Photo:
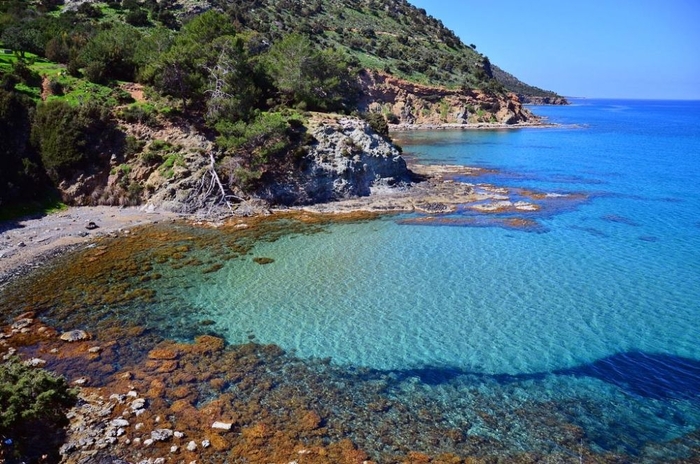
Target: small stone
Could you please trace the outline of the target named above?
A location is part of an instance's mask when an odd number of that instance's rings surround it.
[[[194,451],[197,449],[197,445],[195,441],[190,441],[187,446],[186,449],[189,451]]]
[[[60,351],[56,348],[52,348],[50,351],[51,354],[56,354]]]
[[[140,444],[141,442],[141,438],[137,437],[133,439],[133,444],[136,445]]]
[[[184,433],[179,431],[175,431],[174,434],[175,437],[178,438],[182,438],[184,437]]]
[[[145,407],[146,400],[142,398],[136,398],[131,404],[131,409],[135,412],[139,410],[144,409]]]
[[[149,438],[149,439],[144,440],[143,443],[145,447],[152,445],[154,442],[154,440]]]
[[[101,347],[97,346],[96,346],[88,349],[88,352],[91,353],[97,353],[101,351],[102,350]]]
[[[231,430],[233,424],[224,422],[217,421],[212,424],[212,428],[215,429],[223,430],[227,431]]]
[[[23,319],[19,319],[12,324],[11,328],[16,330],[20,330],[27,327],[32,324],[33,320],[34,319],[26,318],[21,318]]]
[[[201,444],[203,448],[208,448],[211,444],[209,440],[205,439],[203,440],[202,440]]]
[[[153,464],[165,464],[165,458],[159,457],[161,458],[156,458],[153,462]]]
[[[151,438],[155,441],[165,441],[169,439],[173,436],[173,431],[169,429],[157,429],[151,432]]]
[[[88,380],[84,377],[80,377],[82,378],[79,378],[74,381],[73,380],[73,384],[78,385],[84,385],[86,384]]]
[[[119,418],[111,421],[110,424],[111,425],[114,427],[127,427],[130,425],[128,421],[124,419],[119,419]]]
[[[171,445],[170,452],[172,453],[176,453],[178,450],[179,449],[177,445],[173,445],[172,447]]]
[[[38,358],[32,358],[26,361],[23,363],[27,366],[34,367],[44,366],[46,363],[46,361],[42,359]]]
[[[144,427],[144,423],[137,423],[135,426],[135,430],[139,430]]]
[[[127,393],[128,398],[129,397],[138,397],[138,393],[136,391],[132,390]]]
[[[124,435],[125,434],[125,430],[123,428],[119,428],[116,433],[117,437],[120,437]]]
[[[82,330],[72,330],[61,334],[60,339],[64,341],[71,342],[86,340],[90,338],[90,335],[86,332]]]

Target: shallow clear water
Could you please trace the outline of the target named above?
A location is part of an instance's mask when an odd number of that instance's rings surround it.
[[[475,388],[492,393],[501,403],[515,409],[528,401],[590,402],[597,406],[568,413],[601,448],[638,454],[651,443],[677,438],[700,427],[700,189],[700,104],[683,102],[581,101],[570,107],[535,108],[564,128],[469,132],[418,132],[398,135],[407,155],[422,163],[443,163],[487,167],[496,171],[471,181],[521,187],[549,193],[585,193],[590,200],[571,209],[538,216],[539,233],[493,227],[452,227],[436,225],[411,225],[396,217],[364,223],[334,225],[321,234],[288,237],[255,246],[254,255],[274,258],[275,262],[263,267],[249,261],[229,263],[210,283],[177,291],[177,296],[215,322],[213,329],[236,344],[254,334],[260,342],[277,344],[303,358],[331,358],[336,364],[412,374],[430,386],[424,394],[441,398],[448,405]],[[675,449],[654,452],[684,455]]]
[[[583,127],[492,132],[451,132],[400,134],[407,153],[421,161],[486,166],[499,172],[477,179],[503,185],[518,185],[546,192],[586,192],[592,199],[575,210],[540,219],[545,234],[497,228],[444,227],[403,224],[396,218],[330,227],[325,234],[289,237],[256,246],[255,255],[274,257],[274,264],[234,263],[218,274],[216,283],[183,291],[181,296],[217,321],[216,328],[235,341],[253,332],[260,341],[279,344],[303,357],[332,357],[336,363],[386,369],[397,369],[439,365],[492,374],[533,373],[573,367],[619,353],[634,351],[669,354],[700,360],[697,338],[700,328],[700,198],[692,180],[700,178],[700,134],[697,107],[690,104],[583,102],[581,106],[536,109],[557,121],[576,122]],[[685,132],[661,118],[687,109],[681,121],[690,127]],[[650,111],[659,113],[650,128],[644,128]]]
[[[564,125],[560,128],[493,131],[403,133],[396,137],[408,156],[419,162],[478,166],[493,169],[486,175],[465,180],[560,194],[585,194],[586,201],[533,214],[540,226],[534,229],[458,226],[474,212],[458,211],[440,222],[416,224],[410,215],[326,226],[321,233],[288,235],[255,244],[251,255],[275,259],[272,264],[260,265],[247,258],[227,261],[221,271],[205,274],[156,265],[163,278],[149,284],[158,290],[149,307],[134,306],[133,311],[170,336],[187,337],[187,328],[208,320],[208,329],[235,343],[245,343],[253,335],[258,342],[276,344],[303,359],[331,358],[333,365],[350,368],[365,367],[399,380],[393,397],[405,403],[430,401],[435,416],[454,424],[465,424],[466,435],[494,437],[514,450],[547,450],[551,443],[544,430],[511,414],[526,410],[532,419],[554,410],[581,428],[594,449],[628,454],[650,462],[688,456],[689,448],[700,449],[696,432],[700,426],[700,193],[700,102],[580,101],[569,107],[537,107],[534,111]],[[490,411],[510,425],[510,430],[480,426],[474,411]]]

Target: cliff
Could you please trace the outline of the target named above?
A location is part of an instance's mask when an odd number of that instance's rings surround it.
[[[399,187],[411,182],[411,174],[397,148],[386,139],[373,131],[365,121],[355,118],[326,115],[319,115],[309,123],[309,131],[313,141],[308,147],[299,169],[275,176],[267,181],[265,186],[256,193],[258,197],[275,204],[296,205],[312,204],[369,195],[374,187],[389,186]]]
[[[365,71],[360,77],[363,93],[359,106],[362,111],[383,113],[392,124],[445,124],[488,123],[513,124],[536,121],[536,117],[524,107],[516,95],[512,93],[503,94],[488,93],[478,89],[453,89],[442,87],[425,85],[407,81],[381,72]]]

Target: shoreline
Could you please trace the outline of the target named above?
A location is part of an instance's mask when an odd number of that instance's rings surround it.
[[[524,122],[515,124],[495,123],[471,123],[461,124],[457,123],[417,124],[409,124],[405,123],[399,124],[389,124],[389,132],[395,132],[425,131],[446,130],[460,130],[464,131],[473,130],[492,130],[511,129],[534,128],[557,128],[564,127],[560,124],[550,123],[545,123],[538,121],[536,122]]]
[[[143,207],[133,207],[91,206],[89,207],[70,207],[66,210],[42,216],[37,215],[0,222],[0,288],[14,278],[43,265],[47,261],[64,253],[90,243],[96,238],[115,233],[128,233],[129,228],[171,220],[183,219],[182,215],[162,210],[147,210]],[[89,226],[92,222],[96,227]]]
[[[452,213],[463,207],[488,216],[492,213],[522,213],[540,211],[540,206],[529,200],[542,200],[547,195],[530,192],[531,198],[526,201],[513,198],[512,194],[523,195],[508,188],[479,183],[475,178],[493,171],[487,169],[455,165],[424,165],[409,162],[409,168],[419,180],[407,186],[373,186],[370,195],[308,205],[257,209],[252,217],[265,217],[297,212],[319,215],[333,215],[419,213],[426,215],[425,221],[436,220],[441,216]],[[138,207],[91,206],[71,207],[59,212],[41,216],[33,216],[0,222],[0,289],[16,278],[42,266],[48,261],[70,251],[88,245],[101,237],[130,234],[130,228],[163,222],[187,221],[200,225],[207,223],[215,224],[250,216],[248,209],[224,218],[207,220],[194,214],[181,214],[157,208],[148,203]],[[530,227],[529,223],[524,222],[518,227]]]

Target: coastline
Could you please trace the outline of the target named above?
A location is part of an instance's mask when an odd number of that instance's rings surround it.
[[[390,132],[403,132],[425,130],[429,130],[433,131],[438,130],[492,130],[511,129],[534,128],[556,128],[563,127],[559,124],[551,123],[546,123],[539,121],[534,122],[523,122],[515,124],[495,123],[468,123],[464,124],[454,123],[426,124],[389,124],[389,128]]]
[[[109,206],[71,207],[66,210],[44,216],[21,218],[0,223],[0,288],[15,278],[43,265],[49,260],[69,251],[88,245],[100,237],[118,234],[129,234],[130,228],[167,221],[182,220],[205,224],[200,217],[175,213],[153,207],[149,204],[139,207],[113,207]],[[490,171],[480,168],[451,165],[421,165],[412,163],[409,167],[419,180],[410,185],[396,187],[382,186],[372,187],[371,195],[318,204],[259,210],[253,216],[261,216],[298,212],[322,215],[339,215],[357,213],[380,214],[391,214],[416,212],[426,214],[429,218],[454,212],[463,204],[483,213],[511,211],[533,211],[539,209],[531,203],[517,202],[504,193],[504,189],[493,186],[455,180],[455,178],[475,178]],[[491,210],[483,209],[484,204],[495,205]],[[87,227],[92,222],[96,227]],[[233,218],[240,216],[233,213]]]
[[[147,210],[141,207],[131,207],[127,208],[106,206],[95,206],[91,207],[71,207],[66,210],[42,216],[33,216],[0,222],[0,287],[14,278],[42,265],[48,260],[74,248],[88,244],[96,238],[119,232],[127,234],[130,228],[167,220],[172,221],[183,218],[178,214],[160,210]],[[92,222],[96,227],[88,226]]]

